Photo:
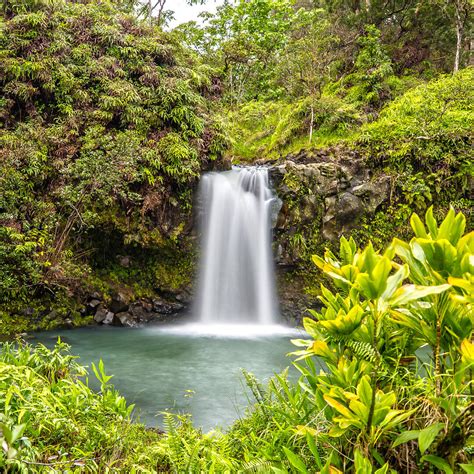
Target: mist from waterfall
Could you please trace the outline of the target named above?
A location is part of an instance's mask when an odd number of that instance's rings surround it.
[[[271,218],[276,199],[269,186],[268,171],[264,168],[235,168],[230,171],[209,173],[203,176],[200,185],[201,228],[202,236],[201,247],[202,251],[196,310],[201,323],[216,324],[275,324],[278,319],[278,306],[275,292],[274,275],[271,247]]]

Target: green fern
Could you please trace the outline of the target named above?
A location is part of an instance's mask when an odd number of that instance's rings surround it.
[[[361,359],[374,363],[377,361],[379,357],[377,352],[370,343],[359,341],[355,341],[349,338],[345,343],[347,347],[349,347],[356,356]]]
[[[272,467],[273,467],[271,462],[258,459],[254,459],[256,460],[249,461],[243,464],[242,468],[239,471],[239,473],[260,474],[272,472]]]

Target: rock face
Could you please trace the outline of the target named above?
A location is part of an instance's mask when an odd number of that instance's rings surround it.
[[[329,241],[335,241],[360,223],[362,217],[373,214],[390,196],[391,182],[390,177],[385,175],[374,176],[361,158],[353,152],[333,156],[326,154],[307,156],[303,151],[300,155],[290,156],[282,164],[270,167],[270,176],[274,187],[283,204],[276,223],[276,240],[280,246],[279,255],[280,263],[294,264],[292,252],[284,252],[289,245],[304,245],[303,240],[308,238],[308,226],[313,227],[310,238]]]
[[[374,175],[363,159],[355,151],[336,149],[332,150],[303,151],[296,155],[289,156],[279,164],[270,166],[269,171],[271,182],[282,203],[274,228],[274,241],[277,266],[277,278],[282,309],[283,314],[298,320],[303,316],[306,308],[318,308],[318,300],[304,291],[307,284],[295,273],[298,269],[311,267],[310,256],[315,253],[322,253],[326,245],[336,243],[341,235],[347,234],[361,223],[365,219],[369,218],[385,203],[389,202],[391,191],[391,176],[380,174]]]

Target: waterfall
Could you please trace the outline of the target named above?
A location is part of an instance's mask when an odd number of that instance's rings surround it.
[[[237,324],[235,323],[274,324],[278,318],[278,308],[274,286],[274,274],[271,247],[271,217],[276,199],[269,186],[267,169],[252,167],[250,168],[235,168],[230,171],[209,173],[203,176],[200,185],[200,200],[202,211],[201,226],[202,236],[201,247],[202,251],[197,300],[197,312],[201,323]]]

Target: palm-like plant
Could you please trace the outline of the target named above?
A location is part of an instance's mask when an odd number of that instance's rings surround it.
[[[313,394],[315,404],[324,410],[331,424],[328,435],[339,438],[343,446],[350,445],[375,460],[380,457],[377,450],[388,451],[416,438],[423,456],[418,462],[429,462],[441,469],[452,469],[462,456],[468,439],[472,434],[472,384],[473,346],[471,342],[474,321],[472,293],[474,277],[474,233],[465,234],[465,217],[451,209],[438,227],[431,208],[426,215],[426,227],[415,213],[410,221],[416,236],[408,243],[395,239],[384,253],[376,252],[371,244],[361,251],[353,240],[341,239],[339,260],[329,249],[322,258],[316,256],[312,259],[332,281],[337,292],[322,285],[320,298],[325,307],[319,312],[312,311],[313,318],[304,319],[305,329],[313,339],[293,341],[304,349],[294,353],[303,358],[317,356],[324,361],[325,372],[317,375],[310,360],[307,367],[299,367],[305,379],[301,386]],[[430,347],[434,362],[425,368],[429,378],[421,380],[416,372],[406,367],[417,358],[416,350],[425,345]],[[422,406],[436,406],[436,413],[429,409],[420,410]],[[435,386],[434,399],[430,391],[432,378]],[[393,437],[401,431],[401,437],[393,444]],[[411,426],[424,428],[420,430],[406,430]]]

